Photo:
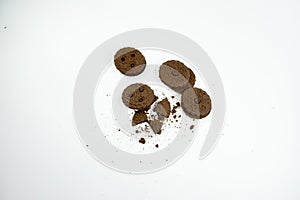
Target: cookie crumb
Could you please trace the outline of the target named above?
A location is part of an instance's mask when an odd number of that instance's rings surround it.
[[[140,133],[140,131],[139,130],[135,130],[135,133]]]
[[[173,114],[177,113],[176,112],[176,110],[179,106],[180,108],[180,103],[178,102],[177,101],[175,106],[173,106],[173,108],[171,112]]]
[[[194,127],[194,125],[191,125],[190,128],[191,131]]]
[[[146,142],[144,138],[140,138],[139,143],[144,144],[146,143],[144,142]]]
[[[171,96],[172,99],[174,99],[174,96]]]
[[[154,146],[157,148],[160,146],[157,144]]]

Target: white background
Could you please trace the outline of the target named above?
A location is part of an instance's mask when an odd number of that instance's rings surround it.
[[[0,200],[54,200],[144,199],[244,199],[273,199],[300,199],[300,159],[299,96],[300,8],[300,1],[188,1],[164,1],[160,0],[144,1],[30,1],[0,0],[0,166]],[[215,63],[223,80],[227,101],[226,121],[222,136],[215,150],[204,160],[198,161],[200,146],[197,139],[185,156],[169,168],[153,174],[141,175],[126,175],[111,170],[101,165],[88,154],[81,144],[74,128],[72,113],[72,94],[76,76],[82,64],[91,51],[108,38],[125,31],[147,27],[170,29],[184,34],[194,40],[202,46]]]

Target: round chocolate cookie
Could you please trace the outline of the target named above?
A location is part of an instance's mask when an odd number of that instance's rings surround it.
[[[144,70],[146,66],[146,62],[145,58],[140,51],[134,48],[128,47],[126,47],[121,49],[115,54],[114,58],[114,62],[117,69],[123,74],[129,76],[135,76],[142,73]]]
[[[125,105],[130,108],[140,110],[148,110],[151,106],[157,99],[157,98],[154,94],[153,90],[147,85],[139,83],[137,83],[129,86],[123,91],[122,96],[122,100]]]
[[[183,93],[181,97],[181,104],[184,111],[189,117],[200,119],[205,117],[210,113],[211,109],[211,101],[210,97],[206,92],[199,88],[187,88]]]
[[[181,93],[186,89],[190,87],[193,87],[195,83],[195,75],[192,70],[183,64],[182,62],[174,60],[170,60],[163,63],[160,67],[159,72],[159,76],[162,82],[177,92]]]

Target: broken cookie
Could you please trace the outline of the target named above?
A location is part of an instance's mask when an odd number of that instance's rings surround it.
[[[132,126],[135,126],[144,122],[147,122],[147,116],[145,112],[141,111],[136,111],[134,115],[133,114],[132,122]]]
[[[171,109],[170,104],[170,103],[166,97],[165,99],[164,99],[157,103],[156,108],[155,106],[154,111],[159,115],[157,116],[161,116],[167,118],[169,117]]]

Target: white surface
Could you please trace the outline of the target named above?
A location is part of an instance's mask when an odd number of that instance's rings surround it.
[[[0,94],[0,200],[33,199],[122,199],[177,199],[300,199],[299,189],[300,179],[299,167],[300,139],[299,116],[299,60],[298,55],[300,51],[299,40],[300,31],[299,27],[300,5],[297,1],[230,1],[183,1],[173,1],[169,3],[161,1],[126,1],[120,2],[82,1],[46,2],[1,0],[0,5]],[[95,47],[113,35],[129,30],[144,27],[155,27],[169,29],[183,33],[200,44],[214,61],[223,80],[227,99],[227,113],[224,134],[213,153],[201,162],[198,158],[199,148],[196,141],[183,158],[167,169],[153,174],[133,176],[123,174],[110,170],[96,162],[83,148],[75,132],[72,115],[72,93],[76,76],[84,60]]]

